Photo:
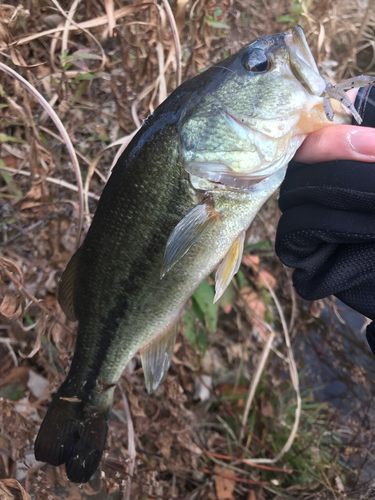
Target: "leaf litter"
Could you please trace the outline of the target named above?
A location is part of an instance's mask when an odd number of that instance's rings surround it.
[[[354,416],[342,425],[333,406],[314,397],[315,388],[308,384],[309,373],[299,357],[298,332],[320,319],[325,310],[318,304],[306,314],[306,303],[296,298],[289,277],[273,253],[273,242],[279,212],[274,197],[264,208],[246,237],[246,250],[240,272],[215,306],[212,278],[201,285],[188,304],[181,321],[171,371],[154,396],[146,395],[139,355],[127,366],[115,395],[108,440],[100,469],[90,483],[79,487],[66,481],[64,470],[34,462],[32,444],[51,397],[68,370],[75,342],[75,325],[66,319],[56,299],[57,284],[71,255],[89,226],[96,204],[115,160],[144,120],[177,85],[259,36],[287,29],[290,22],[302,24],[321,70],[334,81],[374,69],[373,46],[375,19],[369,2],[357,0],[310,2],[302,0],[239,2],[235,0],[203,0],[113,2],[48,0],[16,6],[4,5],[0,11],[0,214],[0,423],[0,497],[6,499],[104,498],[231,499],[311,498],[340,499],[372,494],[353,458],[365,454],[367,462],[373,460],[374,447],[370,424],[361,429]],[[352,366],[353,377],[367,390],[366,370]],[[327,339],[337,343],[332,322]],[[369,419],[370,406],[362,409],[361,417]],[[283,334],[291,337],[285,348]],[[291,368],[293,383],[286,375]]]

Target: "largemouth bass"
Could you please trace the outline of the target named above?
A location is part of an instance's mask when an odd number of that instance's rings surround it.
[[[109,413],[115,387],[125,367],[136,352],[140,351],[147,389],[150,393],[157,388],[169,367],[176,336],[176,321],[184,304],[201,282],[220,264],[216,276],[216,300],[222,294],[240,265],[246,231],[260,208],[282,181],[289,161],[308,133],[335,123],[344,123],[348,120],[342,110],[334,117],[328,99],[330,95],[354,110],[343,89],[364,84],[353,79],[346,85],[331,87],[320,75],[301,28],[297,26],[287,32],[261,38],[177,88],[150,116],[119,159],[104,190],[85,241],[73,257],[63,275],[58,293],[60,304],[70,320],[78,320],[78,334],[74,357],[67,378],[57,392],[42,424],[35,445],[35,458],[56,465],[65,464],[68,477],[73,482],[87,482],[98,466],[106,440]]]

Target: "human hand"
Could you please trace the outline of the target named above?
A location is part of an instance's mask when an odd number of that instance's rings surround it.
[[[357,98],[352,95],[357,110],[363,119],[362,126],[334,126],[323,129],[310,135],[289,165],[285,179],[280,188],[279,206],[283,213],[277,229],[276,252],[284,264],[294,268],[293,282],[298,294],[309,301],[334,295],[357,311],[375,321],[375,86],[360,88]],[[367,328],[367,338],[375,355],[375,322]]]
[[[323,128],[314,133],[310,134],[296,153],[293,161],[303,163],[311,164],[333,160],[352,160],[364,162],[375,162],[375,129],[369,127],[375,127],[375,122],[368,126],[340,125]],[[354,105],[359,89],[353,89],[347,92],[347,93]]]

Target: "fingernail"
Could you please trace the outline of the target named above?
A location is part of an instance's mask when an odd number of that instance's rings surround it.
[[[364,128],[362,129],[357,129],[353,131],[348,134],[348,141],[351,147],[356,153],[368,156],[375,156],[375,129]]]

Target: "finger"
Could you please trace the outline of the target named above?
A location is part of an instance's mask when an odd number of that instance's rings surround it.
[[[375,129],[371,128],[347,125],[338,125],[321,129],[309,135],[296,153],[294,160],[300,162],[310,164],[335,160],[351,160],[365,162],[375,162]]]
[[[350,127],[351,131],[346,126],[343,128],[339,126],[335,127],[322,129],[308,136],[302,145],[296,153],[294,160],[297,161],[310,164],[325,161],[345,159],[351,159],[363,161],[373,162],[374,151],[363,150],[357,146],[357,150],[352,147],[355,142],[351,141],[350,133],[354,131],[360,127]],[[354,104],[359,88],[348,90],[347,95]],[[373,138],[368,142],[365,134],[363,141],[366,147],[373,142]],[[363,158],[365,156],[369,158],[367,160]]]

